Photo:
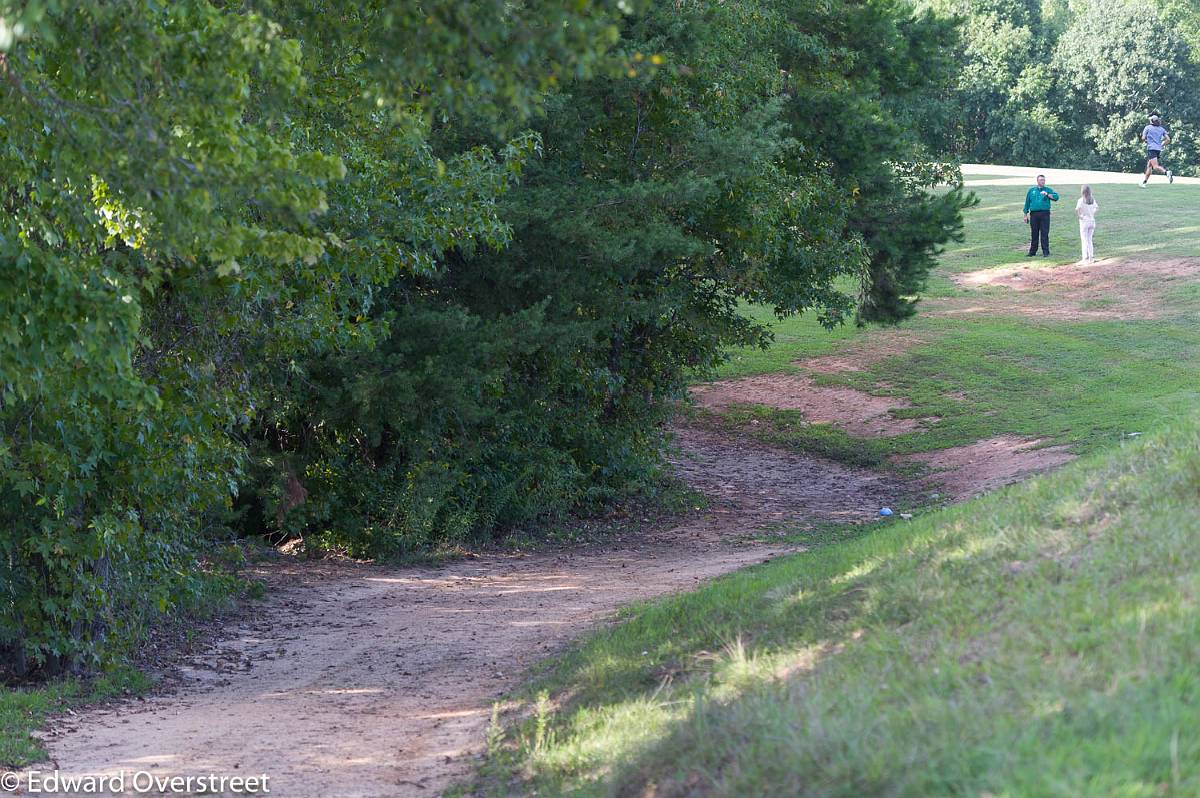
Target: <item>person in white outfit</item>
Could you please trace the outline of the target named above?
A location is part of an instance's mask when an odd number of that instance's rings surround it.
[[[1096,224],[1095,215],[1099,207],[1093,196],[1090,186],[1084,185],[1081,190],[1081,196],[1077,202],[1075,210],[1079,222],[1082,258],[1080,262],[1089,263],[1094,260],[1093,236]]]

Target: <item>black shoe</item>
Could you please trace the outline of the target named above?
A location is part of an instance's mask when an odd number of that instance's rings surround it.
[[[1051,253],[1047,252],[1043,252],[1042,255],[1042,257],[1049,257]]]
[[[1036,254],[1036,252],[1031,252],[1027,253],[1026,257],[1034,257]]]

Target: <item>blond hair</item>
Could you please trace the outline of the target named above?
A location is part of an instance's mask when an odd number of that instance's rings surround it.
[[[1092,205],[1096,204],[1093,197],[1091,187],[1088,185],[1083,185],[1081,189],[1081,195],[1087,205]]]

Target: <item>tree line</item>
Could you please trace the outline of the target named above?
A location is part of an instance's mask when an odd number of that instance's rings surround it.
[[[255,533],[375,557],[485,539],[505,529],[658,489],[664,422],[690,374],[714,367],[730,344],[766,344],[769,332],[737,313],[740,302],[768,303],[780,314],[813,313],[827,325],[906,318],[939,246],[961,233],[962,190],[930,190],[955,178],[918,128],[952,85],[956,24],[897,0],[629,2],[625,0],[423,0],[419,2],[46,0],[0,3],[0,484],[0,670],[11,676],[98,667],[124,656],[155,617],[185,608],[212,583],[205,562],[212,542]]]
[[[934,12],[941,18],[959,20],[963,44],[956,52],[956,79],[926,111],[929,115],[922,125],[934,147],[964,162],[1001,163],[1049,167],[1139,171],[1144,165],[1144,146],[1136,139],[1151,113],[1161,114],[1174,139],[1164,156],[1178,174],[1200,174],[1200,6],[1191,0],[917,0],[917,6]]]

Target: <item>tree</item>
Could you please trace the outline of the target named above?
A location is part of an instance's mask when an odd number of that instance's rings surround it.
[[[1149,113],[1156,110],[1166,116],[1177,139],[1169,157],[1177,174],[1196,169],[1197,154],[1191,143],[1196,91],[1196,33],[1200,28],[1200,12],[1187,0],[1157,0],[1149,6],[1129,0],[1049,0],[1003,3],[990,0],[919,0],[918,7],[931,9],[941,17],[961,21],[966,46],[958,53],[959,71],[955,88],[944,101],[958,119],[949,138],[937,127],[921,127],[927,141],[947,143],[946,150],[960,158],[986,162],[1111,169],[1134,169],[1143,155],[1135,137]]]
[[[1161,8],[1161,22],[1164,27],[1171,28],[1186,41],[1193,62],[1200,62],[1200,8],[1191,0],[1158,0]]]
[[[780,313],[815,312],[832,325],[851,317],[856,298],[835,288],[843,275],[871,290],[865,305],[879,319],[907,315],[935,247],[958,229],[961,192],[934,199],[925,190],[939,171],[915,166],[922,153],[901,124],[885,121],[938,80],[946,61],[935,57],[948,34],[945,24],[910,18],[899,5],[876,3],[845,28],[846,7],[796,17],[785,3],[724,4],[701,2],[649,8],[624,20],[615,53],[626,69],[570,81],[548,95],[533,130],[542,148],[499,202],[497,215],[512,227],[506,246],[448,250],[437,268],[397,277],[366,315],[382,332],[375,347],[348,358],[334,352],[305,362],[278,424],[292,437],[270,436],[274,456],[292,458],[307,482],[307,502],[288,516],[309,542],[346,546],[361,554],[406,550],[487,533],[494,529],[653,486],[661,444],[657,429],[691,370],[712,367],[732,343],[765,343],[767,335],[736,312],[740,301],[770,302]],[[431,140],[436,152],[502,147],[492,124],[466,119],[436,129]],[[867,115],[850,133],[851,152],[831,148],[840,138],[810,124],[802,110],[817,101]],[[869,58],[849,43],[886,33],[895,56]]]
[[[741,301],[771,303],[780,314],[813,312],[831,326],[852,316],[893,321],[907,315],[936,247],[959,229],[962,193],[929,194],[946,170],[930,162],[910,127],[935,113],[949,27],[890,0],[846,0],[812,7],[770,0],[734,4],[703,0],[636,7],[617,1],[248,2],[0,2],[0,173],[4,174],[0,258],[11,278],[0,282],[0,654],[18,670],[78,668],[118,658],[147,620],[194,600],[207,583],[197,562],[207,538],[236,531],[304,535],[306,543],[380,555],[452,543],[655,487],[661,463],[661,425],[692,370],[713,367],[730,343],[765,343],[769,335],[736,312]],[[846,130],[829,126],[839,113],[857,120]],[[861,290],[838,290],[844,276]]]
[[[973,201],[957,189],[937,196],[930,191],[935,186],[956,183],[955,172],[945,152],[931,153],[924,126],[944,126],[946,109],[938,100],[952,80],[958,34],[953,25],[927,12],[912,14],[907,3],[879,0],[840,7],[833,17],[822,19],[816,10],[795,20],[797,30],[824,30],[824,51],[814,48],[810,40],[792,33],[781,49],[788,82],[787,120],[792,134],[806,146],[803,167],[828,175],[846,213],[846,230],[864,243],[869,260],[862,282],[857,311],[859,320],[893,323],[912,315],[921,289],[939,247],[961,233],[961,210]]]
[[[168,4],[52,1],[0,4],[0,172],[4,177],[0,254],[7,275],[0,288],[0,652],[16,669],[82,667],[119,655],[146,617],[188,601],[203,585],[193,560],[201,531],[220,522],[247,463],[246,435],[304,353],[368,345],[371,337],[354,316],[396,273],[430,268],[447,248],[504,238],[494,201],[533,142],[518,139],[504,162],[476,150],[447,161],[434,156],[425,142],[434,110],[468,103],[493,109],[524,105],[561,72],[582,70],[605,46],[615,5],[558,3],[492,4],[467,19],[458,3],[425,4],[427,17],[402,4],[295,4],[287,21],[331,18],[342,37],[312,43],[338,71],[320,76],[319,95],[311,95],[301,43],[264,14],[196,0]],[[401,193],[433,204],[435,211],[402,218],[401,245],[374,227],[368,214]],[[363,170],[355,184],[364,194],[329,193],[345,175],[346,161]],[[322,222],[332,199],[342,202],[332,223]]]
[[[1136,139],[1150,113],[1161,113],[1168,121],[1175,141],[1170,154],[1175,167],[1197,163],[1200,152],[1195,141],[1193,121],[1200,110],[1200,69],[1193,60],[1185,39],[1170,25],[1149,36],[1143,28],[1145,7],[1119,0],[1089,0],[1057,44],[1054,67],[1071,111],[1070,126],[1084,133],[1095,154],[1090,163],[1136,169],[1144,163],[1144,146]]]
[[[240,455],[220,431],[247,411],[237,388],[244,374],[228,356],[264,296],[283,282],[292,263],[319,259],[325,243],[307,224],[323,205],[323,186],[342,173],[337,158],[295,154],[276,131],[288,96],[299,89],[298,48],[261,16],[228,14],[206,3],[175,3],[168,11],[133,2],[29,5],[21,17],[8,7],[0,15],[15,22],[0,66],[4,124],[0,128],[0,172],[5,175],[0,251],[8,275],[0,291],[3,314],[0,354],[0,548],[4,553],[0,647],[53,669],[95,661],[108,633],[118,640],[142,617],[136,607],[167,606],[190,578],[174,568],[186,545],[178,530],[198,528],[200,511],[226,494]]]

